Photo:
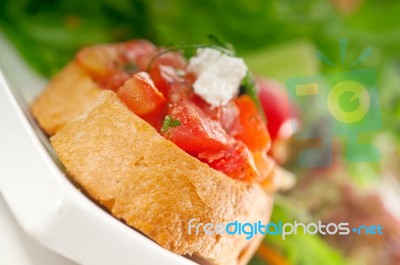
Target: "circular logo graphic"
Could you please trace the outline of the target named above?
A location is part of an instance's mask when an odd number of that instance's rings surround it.
[[[368,92],[366,88],[359,83],[354,81],[347,80],[338,83],[332,88],[328,96],[327,102],[329,111],[334,118],[339,121],[343,123],[355,123],[361,120],[365,117],[368,112],[370,105],[370,97]]]

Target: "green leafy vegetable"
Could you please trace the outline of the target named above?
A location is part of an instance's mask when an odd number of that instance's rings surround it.
[[[291,0],[276,0],[268,1],[260,0],[238,1],[221,0],[221,1],[206,0],[198,2],[179,0],[153,0],[149,1],[139,0],[106,0],[90,1],[68,0],[51,1],[27,0],[3,0],[0,10],[0,27],[18,48],[33,68],[44,75],[49,76],[54,73],[72,58],[77,49],[94,43],[120,41],[132,38],[144,37],[165,46],[200,43],[204,41],[204,37],[212,30],[218,38],[212,38],[216,44],[222,39],[234,44],[239,54],[248,53],[278,44],[286,43],[299,39],[307,39],[317,45],[328,57],[337,58],[337,38],[346,37],[351,45],[349,54],[354,54],[354,50],[360,50],[367,45],[374,47],[382,58],[399,55],[400,40],[398,30],[400,23],[396,16],[400,10],[400,2],[390,1],[382,3],[371,0],[362,1],[358,10],[350,15],[341,14],[333,4],[339,1],[306,0],[302,3]],[[291,62],[296,64],[303,59],[292,58]],[[272,63],[271,68],[281,69]]]
[[[161,133],[168,133],[169,128],[176,127],[180,126],[181,124],[182,123],[178,120],[174,120],[172,116],[170,115],[166,115],[164,119],[161,130]]]
[[[0,11],[0,30],[6,34],[25,58],[31,67],[43,75],[50,76],[54,74],[69,61],[73,58],[77,50],[84,46],[108,42],[116,42],[134,38],[151,38],[154,34],[147,4],[143,1],[137,0],[128,1],[124,0],[101,0],[95,1],[61,0],[55,1],[47,0],[43,1],[33,0],[2,0]]]

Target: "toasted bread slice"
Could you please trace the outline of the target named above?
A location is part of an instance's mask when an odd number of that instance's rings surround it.
[[[74,61],[68,65],[55,77],[44,91],[33,103],[31,107],[31,111],[41,127],[48,135],[53,135],[61,128],[71,121],[84,114],[94,106],[94,102],[98,99],[101,89],[79,65]]]
[[[255,237],[249,241],[242,235],[215,234],[207,236],[201,228],[196,235],[194,228],[189,235],[188,225],[191,218],[197,218],[196,223],[227,223],[235,220],[252,223],[259,221],[267,222],[271,212],[272,196],[264,192],[260,185],[246,183],[232,179],[186,153],[170,141],[162,137],[153,127],[130,111],[118,98],[114,92],[102,91],[98,104],[86,116],[74,120],[61,129],[51,138],[51,142],[60,159],[66,167],[68,173],[89,195],[93,199],[105,207],[116,217],[124,221],[130,226],[140,231],[163,247],[180,255],[197,256],[211,264],[245,264],[254,252],[262,237]]]

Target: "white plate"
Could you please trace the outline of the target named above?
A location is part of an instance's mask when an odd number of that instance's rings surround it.
[[[115,219],[91,201],[72,185],[65,176],[57,159],[47,139],[35,125],[29,114],[28,105],[47,82],[31,72],[4,37],[0,34],[0,186],[0,190],[17,221],[29,236],[44,246],[80,264],[91,265],[104,265],[115,264],[120,265],[145,264],[186,265],[195,264],[187,259],[164,249],[154,242]]]
[[[1,237],[0,242],[0,264],[3,265],[77,265],[77,264],[62,257],[53,252],[46,249],[26,235],[16,221],[6,204],[0,193],[0,233]]]

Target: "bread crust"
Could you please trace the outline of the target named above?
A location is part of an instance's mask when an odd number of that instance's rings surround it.
[[[186,153],[170,141],[158,134],[154,128],[134,114],[120,101],[115,93],[110,91],[101,91],[97,105],[86,115],[74,120],[58,131],[51,139],[51,143],[70,176],[96,201],[103,205],[117,218],[122,220],[166,248],[180,255],[198,255],[212,264],[245,264],[251,256],[247,253],[240,255],[242,251],[253,253],[260,241],[260,237],[253,238],[253,246],[250,251],[247,247],[252,241],[246,240],[244,235],[207,235],[202,231],[197,235],[188,233],[188,223],[193,218],[198,218],[197,223],[227,223],[235,220],[253,223],[258,221],[267,222],[269,218],[273,201],[271,194],[266,194],[259,184],[250,184],[232,179]]]
[[[96,101],[99,97],[101,89],[79,65],[74,60],[64,68],[60,72],[50,83],[44,91],[31,105],[31,111],[41,127],[48,135],[52,135],[67,124],[81,115],[85,114],[94,106]]]

